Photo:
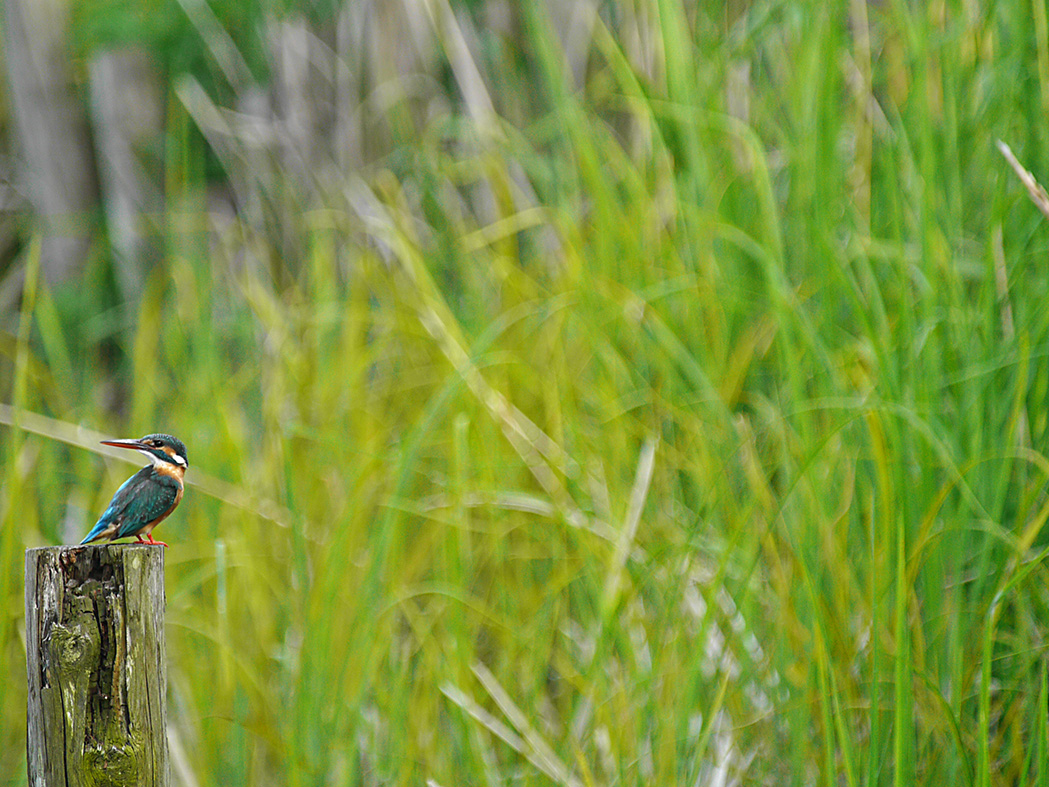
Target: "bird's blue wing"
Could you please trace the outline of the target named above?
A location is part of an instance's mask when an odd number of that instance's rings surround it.
[[[139,494],[132,495],[124,507],[121,523],[115,537],[120,538],[135,535],[143,528],[168,512],[176,503],[180,486],[173,478],[154,473]]]
[[[149,483],[149,477],[152,473],[152,466],[146,466],[125,481],[116,491],[109,505],[81,544],[86,544],[97,538],[114,523],[119,524],[124,521],[130,503],[135,500]]]

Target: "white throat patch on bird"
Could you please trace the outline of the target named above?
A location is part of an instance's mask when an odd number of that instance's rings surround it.
[[[183,470],[187,467],[187,461],[170,446],[166,446],[162,449],[164,456],[159,455],[154,448],[153,450],[142,448],[137,450],[149,459],[155,469],[170,468],[174,465]]]

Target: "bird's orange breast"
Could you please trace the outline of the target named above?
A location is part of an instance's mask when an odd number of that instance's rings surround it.
[[[176,465],[166,464],[159,464],[154,467],[156,473],[175,479],[178,483],[179,487],[179,498],[181,498],[183,484],[185,472],[185,468]]]

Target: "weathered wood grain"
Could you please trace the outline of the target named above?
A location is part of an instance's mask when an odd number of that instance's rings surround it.
[[[166,669],[164,643],[163,548],[134,545],[77,546],[27,549],[25,575],[27,665],[29,686],[27,755],[30,786],[133,785],[157,787],[169,785],[165,724]]]

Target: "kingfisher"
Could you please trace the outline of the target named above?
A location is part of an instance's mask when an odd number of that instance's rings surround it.
[[[138,542],[168,547],[166,543],[153,540],[152,530],[173,511],[182,499],[184,488],[184,476],[188,463],[186,447],[182,441],[168,434],[148,434],[140,439],[127,439],[102,441],[103,445],[137,450],[149,459],[150,463],[124,482],[115,493],[109,505],[81,544],[97,541],[109,541],[119,538],[135,536]]]

